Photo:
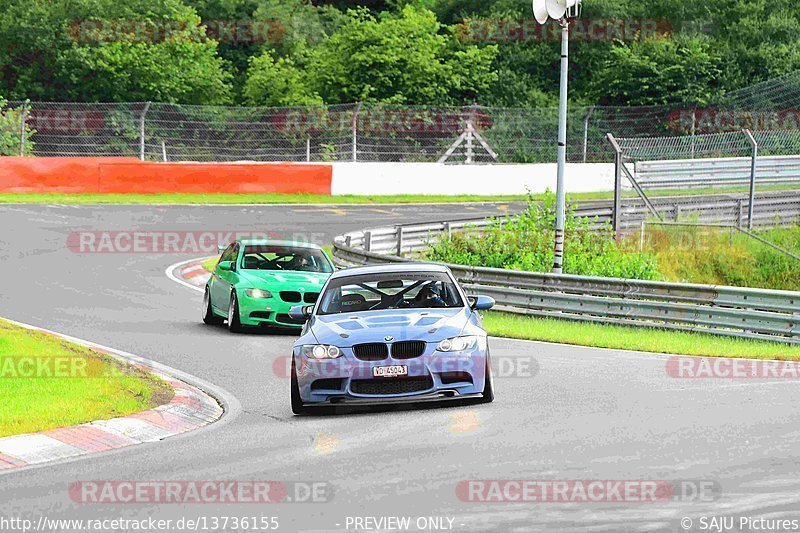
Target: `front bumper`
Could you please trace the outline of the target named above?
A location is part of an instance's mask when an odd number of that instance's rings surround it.
[[[378,361],[366,361],[357,359],[350,348],[341,348],[344,356],[331,360],[316,360],[295,352],[294,359],[300,396],[305,405],[324,404],[372,404],[434,401],[478,396],[483,392],[486,375],[486,351],[485,344],[468,351],[455,354],[436,352],[434,344],[428,343],[425,353],[421,356],[409,359],[396,359],[390,356]],[[407,366],[407,376],[389,377],[374,377],[372,368],[397,365]]]
[[[297,328],[301,328],[303,324],[292,321],[287,314],[293,306],[305,304],[301,303],[290,303],[282,301],[279,297],[267,298],[254,298],[248,297],[244,291],[237,291],[241,324],[247,326],[276,326]]]

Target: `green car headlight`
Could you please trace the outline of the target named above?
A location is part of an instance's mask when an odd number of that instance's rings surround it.
[[[331,345],[303,345],[301,348],[301,353],[307,357],[317,359],[333,359],[343,356],[341,351],[337,346]]]
[[[271,298],[274,296],[268,291],[263,289],[253,288],[245,289],[245,293],[248,297],[253,298],[262,299],[267,298]]]

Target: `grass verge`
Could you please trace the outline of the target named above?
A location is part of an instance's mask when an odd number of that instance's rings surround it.
[[[153,376],[110,357],[51,335],[18,327],[0,319],[0,388],[3,400],[0,404],[0,437],[80,424],[95,420],[123,416],[152,408],[169,401],[174,393],[168,384]]]
[[[367,204],[459,203],[472,202],[526,202],[530,198],[537,201],[543,200],[547,194],[490,196],[480,195],[433,195],[415,194],[382,196],[370,195],[349,195],[335,196],[316,194],[201,193],[129,194],[80,194],[58,193],[0,193],[0,203],[53,204]],[[684,190],[650,190],[646,193],[652,197],[714,194],[745,193],[749,190],[745,187],[729,187],[725,188],[690,189]],[[597,192],[571,193],[566,196],[569,201],[603,200],[613,198],[613,192]],[[758,192],[770,192],[788,189],[780,184],[759,186]],[[634,197],[635,193],[627,190],[624,195],[628,197]]]
[[[683,355],[762,359],[800,360],[800,346],[719,336],[708,334],[590,323],[544,318],[538,318],[501,312],[487,312],[484,317],[484,324],[489,334],[493,336],[594,347]]]
[[[213,272],[218,262],[219,258],[218,256],[208,258],[201,263],[202,268],[209,272]]]

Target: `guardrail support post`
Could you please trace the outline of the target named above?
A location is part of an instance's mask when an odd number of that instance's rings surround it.
[[[396,254],[398,257],[402,256],[403,238],[403,226],[399,225],[396,228],[397,243],[396,244]]]
[[[451,226],[449,222],[444,222],[443,224],[443,228],[447,235],[449,241],[452,237],[452,231]]]
[[[614,183],[614,197],[612,211],[612,224],[617,242],[621,242],[621,194],[622,172],[622,150],[614,137],[611,133],[607,133],[607,138],[614,151],[614,164],[615,168]]]
[[[368,231],[364,232],[364,249],[367,251],[371,251],[372,245],[372,233],[371,231]]]
[[[737,228],[742,226],[743,212],[743,200],[738,198],[737,203],[737,217],[736,224]]]
[[[755,197],[756,164],[758,155],[758,144],[751,132],[747,129],[743,130],[743,131],[747,137],[752,147],[750,183],[748,211],[748,229],[752,229],[753,225],[753,216]]]
[[[146,102],[142,112],[140,116],[140,160],[143,161],[145,160],[145,118],[152,102]]]

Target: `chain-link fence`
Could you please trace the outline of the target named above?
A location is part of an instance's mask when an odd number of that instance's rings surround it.
[[[7,102],[0,112],[0,153],[28,153],[41,156],[120,155],[167,161],[430,161],[486,163],[555,162],[558,112],[556,108],[524,109],[518,108],[399,106],[371,103],[288,108],[195,106],[160,103],[89,103]],[[569,107],[567,159],[571,162],[612,162],[614,154],[605,138],[608,132],[631,141],[625,152],[633,160],[715,157],[735,157],[749,150],[739,132],[743,129],[753,130],[764,154],[800,154],[800,71],[732,93],[709,106],[673,105],[642,107]]]
[[[159,161],[375,161],[507,163],[553,162],[556,157],[557,109],[528,109],[472,107],[408,107],[364,103],[311,108],[221,107],[138,102],[110,104],[23,102],[8,102],[4,110],[7,116],[3,122],[4,154],[25,153],[41,156],[130,156]],[[675,154],[685,146],[695,146],[695,155],[701,154],[702,131],[709,129],[709,111],[685,110],[675,107],[620,108],[600,107],[571,107],[568,125],[568,162],[607,162],[614,159],[605,138],[607,131],[626,137],[659,137],[649,142],[672,146]]]

